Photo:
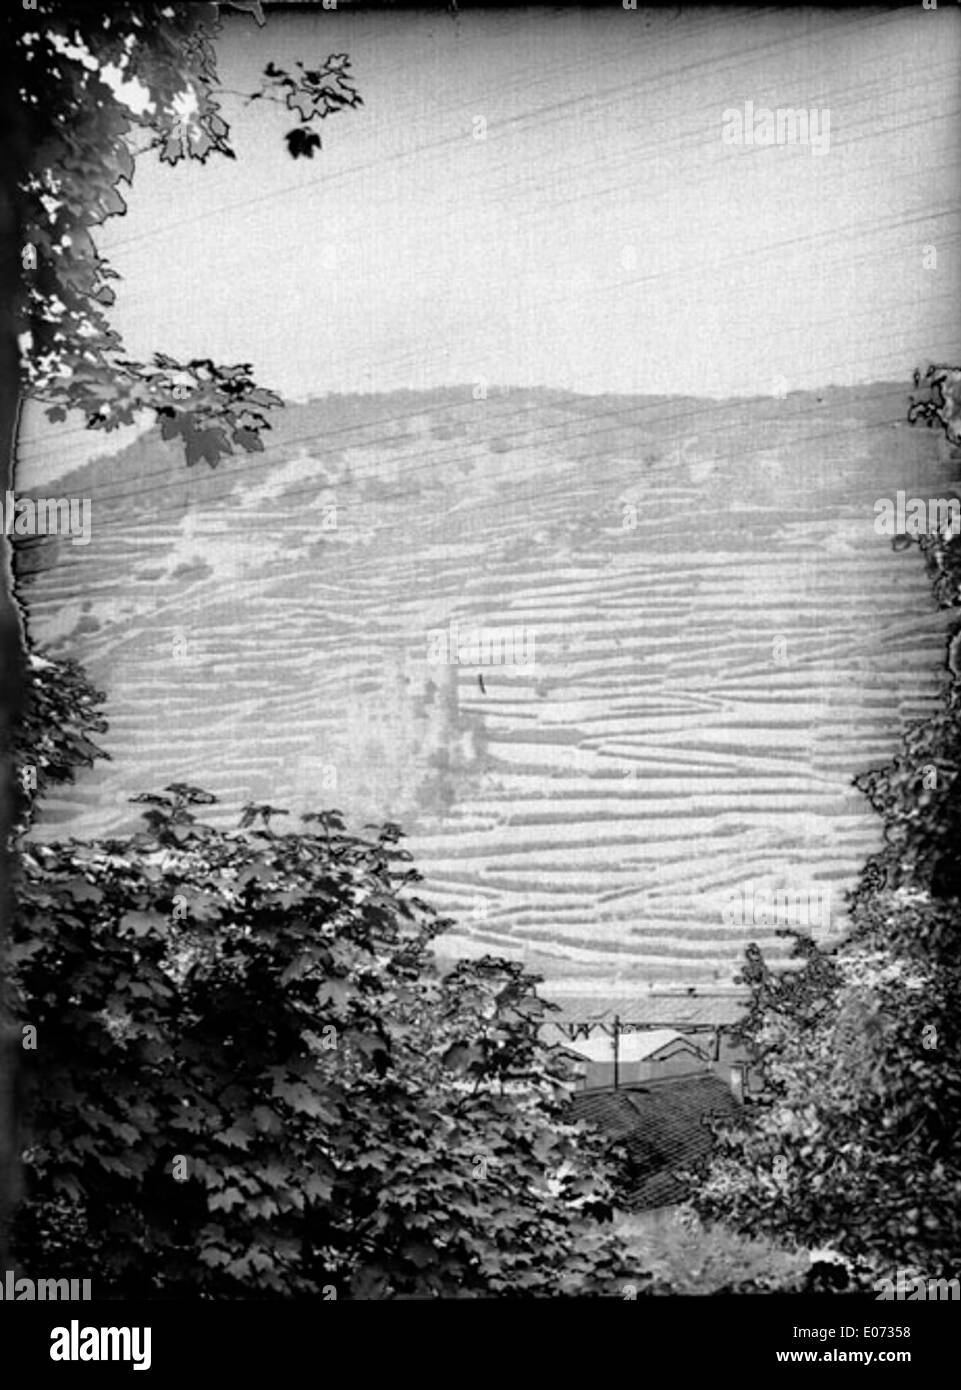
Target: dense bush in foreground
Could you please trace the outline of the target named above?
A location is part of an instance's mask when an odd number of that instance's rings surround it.
[[[851,906],[851,932],[830,956],[799,938],[800,972],[775,977],[753,947],[744,975],[752,989],[752,1006],[744,1031],[766,1078],[766,1097],[746,1111],[743,1124],[721,1136],[720,1150],[696,1203],[702,1217],[725,1220],[743,1233],[768,1235],[805,1245],[830,1245],[862,1264],[866,1278],[901,1267],[918,1269],[929,1277],[951,1277],[961,1270],[961,812],[961,667],[954,658],[958,624],[950,641],[942,708],[930,719],[910,726],[893,764],[855,779],[883,820],[884,848],[867,863]],[[950,446],[960,443],[961,372],[933,367],[924,378],[933,398],[913,405],[909,418],[943,425]],[[961,546],[948,525],[923,543],[938,602],[947,607],[961,607]]]
[[[370,840],[347,834],[336,812],[307,818],[302,832],[275,833],[273,808],[250,808],[238,833],[224,833],[195,818],[210,796],[179,784],[145,801],[145,829],[125,840],[24,846],[13,962],[24,1034],[27,1200],[20,1215],[17,1259],[23,1267],[91,1275],[99,1292],[229,1295],[313,1293],[367,1297],[403,1294],[559,1294],[607,1288],[619,1269],[618,1247],[609,1227],[610,1189],[599,1142],[564,1121],[570,1078],[561,1055],[537,1040],[544,1005],[521,967],[486,957],[439,976],[428,947],[444,923],[409,890],[417,877],[389,824]]]

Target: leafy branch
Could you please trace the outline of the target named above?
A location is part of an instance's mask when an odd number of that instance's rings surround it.
[[[345,109],[355,108],[363,104],[350,71],[350,60],[347,54],[332,54],[317,68],[308,68],[298,60],[295,65],[299,72],[293,75],[271,62],[266,65],[261,89],[248,98],[248,103],[263,99],[274,101],[299,114],[300,124],[287,132],[285,137],[290,156],[312,158],[315,150],[323,146],[318,132],[304,127]]]

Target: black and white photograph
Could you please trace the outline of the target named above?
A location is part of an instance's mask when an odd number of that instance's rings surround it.
[[[1,574],[0,1325],[4,1338],[30,1303],[36,1365],[113,1363],[149,1373],[191,1353],[143,1309],[244,1304],[265,1327],[291,1303],[318,1336],[350,1302],[521,1303],[622,1306],[624,1334],[679,1316],[694,1342],[716,1309],[774,1295],[759,1364],[923,1362],[914,1305],[961,1300],[961,6],[947,0],[871,6],[422,4],[11,0],[4,12]],[[955,1310],[917,1313],[942,1330]]]

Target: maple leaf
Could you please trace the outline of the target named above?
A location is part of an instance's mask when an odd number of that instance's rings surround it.
[[[321,140],[319,135],[315,132],[295,127],[286,133],[285,138],[291,158],[305,157],[312,158],[315,150],[321,148]]]
[[[216,466],[222,456],[231,452],[229,440],[224,430],[216,425],[198,429],[193,414],[189,412],[175,413],[164,416],[161,426],[162,437],[166,440],[174,439],[178,435],[183,437],[187,465],[191,466],[203,457],[212,467]]]

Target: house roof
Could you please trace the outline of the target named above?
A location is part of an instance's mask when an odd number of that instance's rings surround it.
[[[725,991],[695,994],[640,992],[633,996],[552,994],[542,986],[542,996],[558,1006],[558,1010],[548,1012],[547,1021],[563,1025],[596,1022],[611,1027],[615,1016],[619,1016],[623,1025],[637,1023],[682,1029],[687,1025],[730,1026],[742,1019],[749,996],[746,991]]]
[[[592,1124],[627,1152],[621,1171],[623,1205],[636,1209],[650,1208],[683,1201],[690,1187],[679,1175],[682,1169],[695,1167],[709,1155],[713,1141],[706,1117],[737,1115],[739,1108],[728,1087],[710,1071],[683,1077],[661,1079],[645,1084],[589,1090],[577,1093],[571,1101],[572,1118]]]
[[[623,1034],[618,1038],[618,1060],[626,1064],[646,1060],[667,1049],[675,1050],[679,1048],[704,1056],[696,1044],[675,1029],[656,1029],[648,1031]],[[614,1037],[600,1030],[588,1038],[565,1042],[564,1049],[587,1061],[614,1064]]]

